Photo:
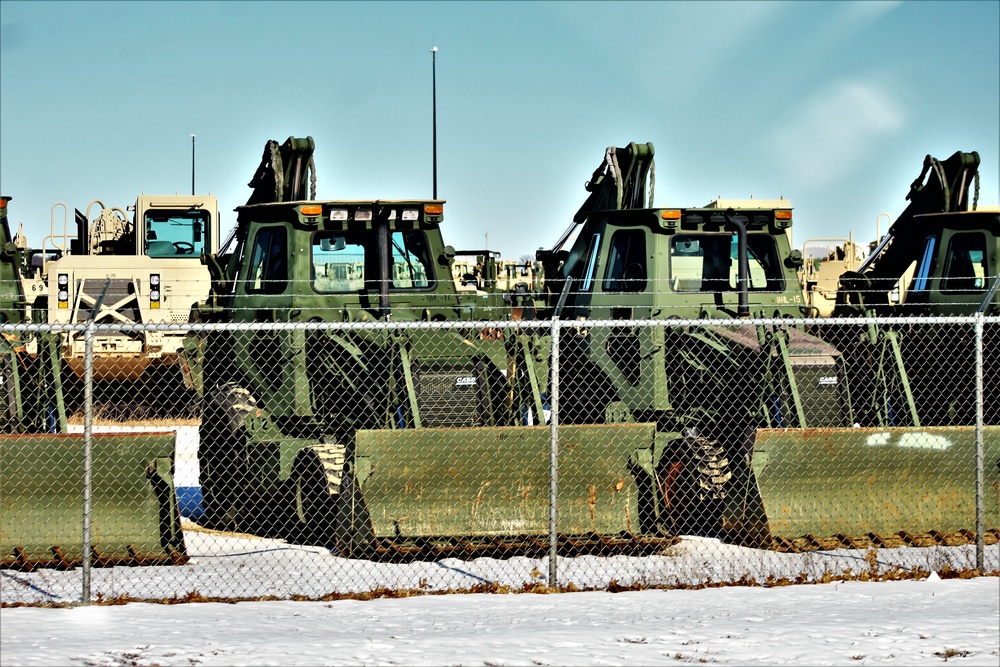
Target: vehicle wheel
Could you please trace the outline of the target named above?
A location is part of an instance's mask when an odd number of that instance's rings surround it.
[[[0,390],[1,394],[0,398],[3,402],[2,411],[0,415],[0,433],[13,433],[18,431],[20,427],[17,403],[17,393],[13,374],[14,366],[13,352],[0,354]]]
[[[723,448],[717,441],[697,436],[691,438],[687,438],[689,459],[694,468],[695,473],[697,499],[701,501],[708,500],[720,500],[725,498],[725,492],[726,484],[731,478],[728,459]]]
[[[206,525],[210,528],[224,530],[251,530],[243,485],[246,473],[245,448],[248,436],[244,422],[246,415],[257,409],[256,401],[248,390],[228,383],[210,392],[204,406],[204,412],[199,429],[199,450],[198,455]]]
[[[344,557],[361,559],[373,557],[376,549],[377,542],[371,518],[360,485],[350,471],[344,475],[337,511],[337,547]]]
[[[728,459],[722,446],[716,441],[696,435],[689,435],[678,441],[680,448],[674,457],[667,457],[656,474],[666,522],[663,528],[675,534],[700,535],[710,537],[721,537],[721,520],[727,485],[732,476]]]
[[[345,460],[345,447],[337,445],[319,445],[302,450],[294,461],[291,478],[294,513],[290,540],[316,544],[336,549],[340,555],[350,558],[364,558],[374,553],[375,537],[370,517],[360,487]]]
[[[337,521],[337,495],[331,493],[330,484],[319,452],[314,447],[308,447],[299,452],[293,464],[291,474],[292,500],[294,511],[289,539],[298,542],[316,544],[331,547],[335,545]]]

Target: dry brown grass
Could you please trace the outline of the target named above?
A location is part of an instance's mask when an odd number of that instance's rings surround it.
[[[172,418],[120,421],[99,417],[93,418],[93,425],[98,426],[135,427],[161,427],[184,426],[200,426],[200,419],[186,418]],[[68,424],[73,425],[82,426],[84,421],[82,415],[76,414],[67,419]]]
[[[254,601],[311,601],[368,600],[382,598],[404,598],[434,595],[489,593],[500,594],[547,594],[588,591],[605,591],[613,593],[644,590],[696,590],[736,586],[771,587],[794,585],[811,585],[847,581],[889,581],[925,579],[930,573],[925,570],[896,569],[881,576],[869,573],[837,575],[829,574],[811,581],[803,574],[794,579],[768,577],[766,581],[760,582],[746,575],[737,580],[693,584],[661,585],[636,584],[622,585],[615,581],[604,587],[579,587],[573,584],[554,587],[538,582],[526,583],[519,587],[507,586],[493,582],[479,584],[468,588],[443,590],[378,588],[367,592],[351,593],[331,593],[319,596],[303,596],[215,597],[193,592],[177,597],[155,599],[132,597],[127,594],[112,597],[98,594],[91,604],[100,605],[121,605],[133,602],[161,604],[175,604],[205,602],[232,603]],[[937,572],[941,579],[969,579],[983,576],[998,577],[1000,570],[980,574],[974,569],[957,570],[945,567]],[[57,608],[79,606],[79,603],[52,602],[37,603],[3,602],[0,607],[52,607]],[[953,652],[939,657],[960,657],[960,652]]]

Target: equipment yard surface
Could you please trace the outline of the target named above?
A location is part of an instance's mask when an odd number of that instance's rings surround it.
[[[692,663],[799,665],[996,665],[1000,659],[1000,582],[996,577],[942,580],[932,575],[929,579],[887,582],[845,582],[772,588],[732,587],[697,590],[652,590],[620,593],[587,592],[546,595],[438,595],[367,601],[198,603],[165,605],[140,603],[55,609],[3,608],[0,626],[0,665],[646,665]],[[158,576],[169,576],[166,568],[157,569]]]

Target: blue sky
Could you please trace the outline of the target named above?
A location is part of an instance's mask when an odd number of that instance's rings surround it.
[[[84,210],[93,199],[125,208],[141,193],[191,192],[191,133],[196,139],[196,190],[219,196],[224,228],[232,224],[267,140],[309,135],[315,138],[319,199],[429,198],[432,193],[431,46],[437,46],[438,196],[447,200],[444,237],[458,249],[488,246],[513,259],[554,244],[585,197],[584,186],[610,145],[652,141],[656,149],[655,206],[699,206],[715,198],[787,198],[795,208],[795,243],[810,237],[853,236],[863,242],[874,240],[878,213],[898,214],[927,153],[943,160],[959,149],[981,153],[980,204],[997,204],[1000,161],[1000,2],[363,2],[3,2],[0,9],[0,194],[11,196],[10,221],[24,223],[31,245],[40,245],[56,201]]]

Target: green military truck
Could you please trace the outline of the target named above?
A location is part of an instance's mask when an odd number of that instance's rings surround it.
[[[443,242],[444,200],[315,200],[311,138],[290,138],[282,144],[268,141],[246,205],[238,208],[234,246],[207,258],[214,275],[212,296],[198,311],[199,321],[226,327],[207,327],[188,349],[188,361],[206,396],[200,432],[199,464],[206,522],[211,527],[329,545],[342,555],[364,558],[423,546],[439,554],[446,543],[467,554],[481,547],[508,554],[513,543],[536,549],[548,529],[549,428],[543,425],[548,367],[547,329],[520,330],[501,290],[458,288],[451,272],[456,251]],[[562,435],[577,442],[577,456],[565,465],[582,472],[560,490],[563,533],[611,536],[638,531],[635,491],[625,484],[631,452],[652,449],[657,435],[650,425],[615,424],[570,428]]]
[[[909,318],[984,315],[1000,315],[1000,208],[979,206],[978,191],[980,157],[977,152],[957,152],[942,162],[928,155],[917,178],[912,183],[906,198],[910,202],[865,262],[857,270],[841,275],[834,316],[847,317],[866,315]],[[901,339],[903,360],[914,381],[913,389],[923,424],[973,425],[976,419],[974,357],[976,336],[969,325],[933,324],[917,321],[885,327]],[[1000,425],[1000,327],[988,323],[983,330],[984,368],[984,417],[987,424]]]
[[[637,464],[636,480],[650,485],[643,511],[644,523],[673,532],[716,536],[755,546],[787,545],[804,535],[894,536],[900,531],[957,531],[973,525],[974,479],[945,452],[959,441],[971,448],[972,432],[937,434],[921,429],[908,377],[899,354],[898,340],[867,328],[851,340],[821,338],[805,327],[780,324],[780,320],[810,316],[798,275],[803,259],[789,242],[794,213],[787,201],[719,201],[697,208],[652,208],[652,144],[611,147],[588,185],[589,197],[558,244],[537,254],[544,267],[545,291],[536,311],[563,321],[611,320],[607,325],[567,327],[560,352],[560,419],[569,423],[654,422],[665,445]],[[706,320],[704,326],[629,326],[628,320],[674,320]],[[920,512],[885,501],[892,497],[925,499]],[[751,319],[777,318],[779,324],[754,324]],[[931,445],[939,436],[950,444],[936,451]],[[967,491],[964,505],[954,500],[958,488]],[[997,524],[996,504],[991,500],[991,523]]]

